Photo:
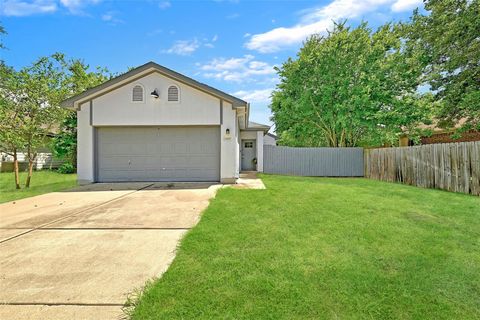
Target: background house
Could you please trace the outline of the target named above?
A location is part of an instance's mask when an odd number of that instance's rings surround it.
[[[447,129],[439,127],[436,123],[429,125],[421,125],[420,129],[431,133],[420,137],[420,144],[424,145],[425,144],[448,143],[457,142],[461,142],[480,141],[480,131],[472,130],[463,133],[457,138],[451,138],[455,134],[455,130],[459,128],[465,124],[465,119],[461,119],[453,128]],[[411,146],[415,143],[410,139],[408,135],[403,135],[399,140],[399,146]]]

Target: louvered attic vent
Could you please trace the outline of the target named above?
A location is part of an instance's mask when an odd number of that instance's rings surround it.
[[[144,95],[142,86],[138,85],[135,85],[132,92],[132,101],[135,102],[143,102],[144,98]]]
[[[178,102],[179,100],[179,91],[178,87],[174,86],[170,86],[168,89],[168,101],[171,102]]]

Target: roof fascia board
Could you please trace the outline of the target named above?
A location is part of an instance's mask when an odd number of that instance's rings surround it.
[[[221,91],[180,74],[174,71],[152,62],[148,63],[110,80],[96,87],[90,89],[80,94],[67,99],[62,102],[61,105],[68,108],[77,108],[78,105],[114,90],[115,89],[134,81],[151,73],[156,72],[177,81],[220,99],[224,100],[231,103],[233,108],[245,107],[248,104],[242,100]]]

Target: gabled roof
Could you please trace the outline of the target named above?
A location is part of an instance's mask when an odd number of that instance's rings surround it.
[[[104,94],[109,91],[108,89],[122,86],[130,82],[129,79],[133,79],[133,81],[148,74],[148,71],[157,72],[167,77],[195,88],[201,91],[232,103],[233,107],[247,107],[247,102],[224,92],[207,85],[153,62],[148,62],[121,75],[111,79],[99,85],[67,99],[60,103],[62,107],[72,108],[78,102],[83,102]]]

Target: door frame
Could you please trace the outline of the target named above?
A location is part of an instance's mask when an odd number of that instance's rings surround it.
[[[241,157],[240,162],[241,166],[241,171],[256,171],[257,169],[256,164],[252,164],[253,168],[251,169],[247,169],[243,168],[243,164],[244,150],[245,149],[244,146],[245,142],[252,142],[253,146],[252,147],[254,150],[254,158],[257,158],[257,151],[256,140],[254,139],[241,139]]]

